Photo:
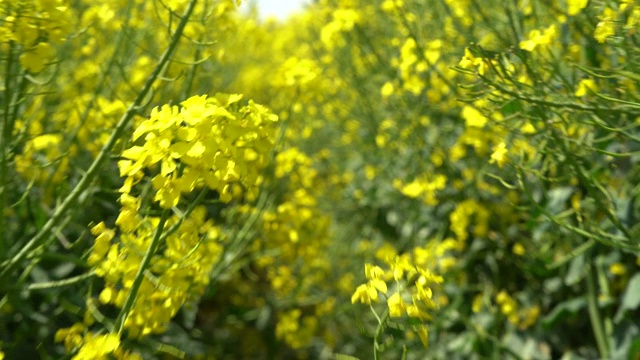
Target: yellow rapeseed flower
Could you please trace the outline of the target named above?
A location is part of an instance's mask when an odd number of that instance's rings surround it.
[[[536,47],[541,46],[550,45],[557,35],[557,30],[555,25],[552,25],[542,31],[535,29],[530,32],[527,40],[521,41],[519,45],[520,49],[527,51],[533,51]]]
[[[568,0],[567,4],[568,6],[568,14],[571,16],[577,15],[580,11],[586,7],[589,1],[590,0]]]
[[[507,153],[508,155],[508,151],[504,142],[500,142],[499,144],[494,147],[494,151],[491,155],[491,160],[488,162],[492,164],[495,163],[501,168],[503,167],[508,160]]]
[[[71,360],[90,360],[99,359],[106,355],[113,353],[120,345],[120,340],[117,334],[96,335],[90,334],[85,335],[84,342],[78,353]]]
[[[582,79],[578,84],[577,88],[576,86],[575,96],[581,97],[586,95],[590,92],[597,92],[599,89],[596,83],[593,79]]]

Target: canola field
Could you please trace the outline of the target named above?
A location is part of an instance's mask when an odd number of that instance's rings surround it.
[[[237,0],[0,0],[0,359],[560,359],[636,359],[640,358],[640,6],[635,0],[316,0],[286,20],[262,19],[254,7]]]

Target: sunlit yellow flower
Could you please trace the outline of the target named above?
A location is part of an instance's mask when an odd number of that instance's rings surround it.
[[[593,79],[582,79],[578,84],[578,85],[575,92],[575,96],[581,97],[586,95],[590,93],[591,92],[597,92],[599,89],[596,83]]]
[[[627,273],[627,269],[626,268],[623,264],[619,263],[613,263],[609,268],[609,272],[614,275],[621,276],[626,274]]]
[[[520,41],[519,48],[528,51],[533,51],[536,47],[541,46],[550,45],[553,41],[557,35],[557,30],[555,25],[552,25],[542,31],[535,29],[530,32],[527,40]]]
[[[599,16],[600,21],[598,23],[594,32],[594,37],[598,42],[603,43],[610,37],[615,36],[615,25],[614,21],[617,17],[616,13],[613,9],[609,8],[605,8],[601,16]]]
[[[117,334],[95,335],[90,333],[85,336],[83,344],[79,351],[71,360],[92,360],[101,358],[106,355],[113,353],[120,345],[120,340]]]
[[[387,303],[389,310],[389,315],[392,317],[399,317],[403,316],[406,309],[406,305],[403,300],[399,292],[397,292],[388,298]]]
[[[507,158],[508,151],[504,142],[501,142],[497,145],[496,145],[490,159],[489,163],[496,163],[501,169],[508,160],[508,156]]]
[[[568,6],[568,14],[571,16],[577,15],[580,11],[586,7],[589,1],[590,0],[568,0],[567,4]]]

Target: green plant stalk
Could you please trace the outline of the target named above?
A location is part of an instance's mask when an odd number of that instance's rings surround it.
[[[144,100],[151,90],[154,83],[155,82],[175,51],[185,27],[195,7],[197,0],[191,0],[188,5],[175,31],[165,52],[164,52],[136,98],[127,109],[113,131],[109,139],[82,178],[71,192],[60,205],[52,216],[45,224],[41,230],[14,256],[6,263],[2,264],[2,268],[0,271],[0,284],[8,276],[10,276],[12,271],[29,253],[34,248],[41,244],[58,224],[65,215],[75,204],[80,196],[89,186],[99,173],[104,162],[109,156],[110,152],[117,142],[123,135],[126,129]]]
[[[370,308],[375,317],[379,324],[378,325],[373,342],[374,360],[378,360],[378,353],[379,343],[378,341],[383,332],[385,327],[386,327],[386,323],[389,317],[388,309],[385,309],[384,313],[383,313],[382,317],[379,316],[371,304],[370,303]]]
[[[530,191],[524,179],[524,172],[522,168],[518,168],[517,171],[519,184],[523,190],[523,194],[528,194],[527,198],[547,219],[560,226],[577,234],[596,241],[610,247],[631,250],[637,250],[636,246],[624,244],[620,242],[614,242],[614,240],[623,241],[627,239],[614,236],[605,232],[599,231],[595,234],[588,231],[559,220],[559,219],[548,211],[534,200],[528,192]]]
[[[135,276],[134,281],[123,306],[117,318],[116,318],[114,330],[120,337],[122,333],[126,319],[135,302],[137,294],[144,278],[144,274],[151,262],[151,260],[161,242],[160,239],[167,220],[170,214],[170,210],[165,209],[162,214],[161,218],[150,244],[142,260],[139,268]]]
[[[92,270],[87,273],[69,278],[56,281],[46,282],[42,282],[31,284],[26,288],[29,290],[45,290],[63,287],[69,286],[78,283],[82,282],[95,276],[96,275],[94,270]]]
[[[597,299],[597,291],[595,283],[595,279],[596,275],[594,269],[594,264],[589,264],[588,273],[586,278],[587,286],[587,291],[588,311],[590,320],[596,341],[601,360],[602,359],[609,359],[609,345],[605,334],[604,325],[598,308]]]
[[[589,250],[596,244],[596,240],[590,238],[588,241],[573,249],[566,255],[560,259],[555,262],[551,264],[546,265],[546,269],[552,270],[556,269]]]
[[[4,120],[0,125],[1,130],[0,135],[0,152],[0,211],[4,211],[6,207],[8,187],[7,161],[8,156],[7,152],[8,148],[8,141],[12,131],[9,126],[11,115],[10,103],[12,98],[11,74],[13,55],[14,42],[10,40],[9,45],[5,73],[4,116]],[[5,259],[6,243],[5,235],[7,232],[5,228],[5,215],[0,213],[0,259]]]

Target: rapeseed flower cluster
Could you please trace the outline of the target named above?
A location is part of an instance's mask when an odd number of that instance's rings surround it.
[[[501,290],[495,297],[496,302],[502,314],[507,317],[508,321],[515,326],[517,326],[522,330],[526,329],[535,324],[539,317],[541,312],[540,307],[536,305],[526,308],[521,308],[517,301],[504,290]]]
[[[54,45],[59,44],[65,40],[73,25],[71,21],[74,15],[68,1],[62,0],[46,0],[42,1],[30,0],[17,0],[19,1],[3,2],[2,9],[3,20],[0,26],[0,42],[3,47],[10,49],[9,54],[19,53],[19,63],[27,71],[31,73],[39,73],[51,62],[55,53]]]
[[[255,199],[261,170],[266,165],[268,154],[274,144],[276,115],[271,114],[266,108],[251,101],[245,106],[240,105],[241,95],[220,95],[218,97],[196,96],[188,99],[181,103],[181,107],[165,105],[152,111],[149,118],[141,122],[133,134],[133,141],[143,139],[144,143],[124,150],[122,154],[123,159],[118,163],[121,176],[125,177],[125,182],[120,191],[126,194],[142,179],[142,170],[159,165],[159,173],[150,180],[156,192],[154,199],[162,208],[171,208],[177,205],[183,193],[187,193],[204,186],[219,192],[221,201],[228,202],[232,200],[231,185],[237,183],[245,188],[245,195]]]
[[[428,330],[425,322],[432,320],[430,312],[439,307],[434,298],[433,288],[443,282],[443,277],[435,274],[430,270],[436,264],[431,264],[424,266],[417,265],[421,261],[419,254],[422,249],[416,249],[415,254],[404,254],[400,255],[391,247],[381,248],[378,255],[384,262],[384,268],[370,263],[365,263],[365,276],[369,281],[358,286],[351,297],[351,302],[372,305],[380,302],[382,296],[386,302],[386,312],[392,321],[399,321],[399,319],[413,319],[419,323],[413,326],[424,346],[428,346]]]
[[[222,234],[208,217],[205,207],[199,206],[166,218],[146,214],[144,199],[136,191],[138,184],[147,181],[155,192],[154,201],[162,208],[177,208],[181,197],[195,190],[206,187],[219,193],[222,201],[229,202],[232,197],[229,187],[235,184],[243,186],[247,197],[255,196],[260,179],[260,170],[265,166],[274,141],[276,117],[265,108],[250,101],[245,107],[237,103],[242,99],[240,95],[220,95],[214,99],[203,96],[193,97],[174,107],[167,106],[154,109],[148,119],[141,122],[133,134],[133,141],[144,140],[123,152],[123,159],[119,163],[121,175],[125,178],[120,197],[121,211],[115,222],[120,231],[109,229],[101,222],[90,230],[97,239],[87,261],[106,282],[98,297],[100,304],[113,306],[124,312],[123,328],[129,338],[141,338],[148,335],[164,333],[170,321],[185,304],[194,304],[203,293],[210,280],[209,275],[222,253]],[[76,356],[92,351],[113,351],[119,346],[91,345],[96,341],[86,335],[82,342],[75,340],[66,348],[70,351],[83,344]],[[151,260],[141,282],[137,283],[141,265],[158,240],[158,230],[166,226],[168,230],[162,234],[163,243],[156,254],[151,253]],[[88,308],[86,324],[91,325],[93,316]],[[131,296],[136,296],[131,308],[126,308]],[[70,332],[62,338],[68,342]],[[150,180],[148,173],[157,172]]]

